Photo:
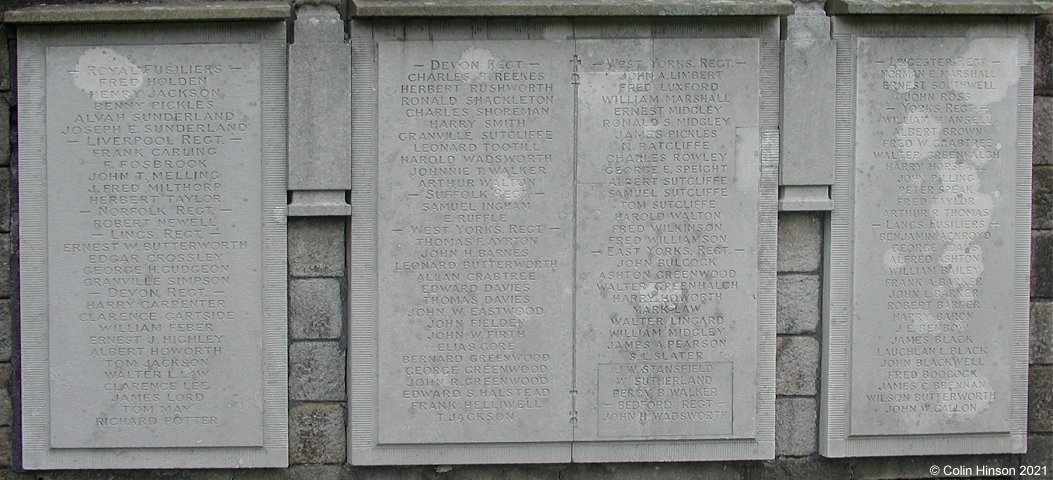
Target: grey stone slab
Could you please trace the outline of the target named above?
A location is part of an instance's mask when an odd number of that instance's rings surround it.
[[[1036,15],[1053,13],[1053,4],[1047,0],[1001,0],[997,1],[981,0],[828,0],[826,4],[827,13],[834,15],[855,14],[902,14],[925,15]]]
[[[615,2],[600,0],[567,0],[556,2],[537,0],[454,0],[423,3],[412,0],[351,0],[351,14],[356,17],[408,17],[431,16],[446,17],[489,16],[667,16],[732,15],[787,15],[795,12],[790,0],[735,0],[715,2],[700,0],[653,0],[645,3]]]
[[[290,7],[287,2],[265,1],[234,2],[211,2],[207,3],[179,2],[160,4],[109,4],[36,6],[5,12],[3,22],[15,24],[50,24],[57,23],[76,24],[98,22],[163,22],[186,21],[280,20],[289,17]]]
[[[839,112],[856,120],[839,128],[838,174],[831,239],[831,286],[824,381],[824,456],[1008,453],[1025,449],[1028,277],[1029,271],[1031,68],[1026,50],[1031,34],[1027,20],[1010,21],[1008,30],[996,35],[999,18],[985,31],[983,23],[837,23]]]
[[[331,403],[309,403],[296,406],[290,409],[290,464],[344,464],[346,455],[345,408],[339,404]]]
[[[799,213],[780,213],[778,229],[778,272],[814,272],[819,269],[823,250],[822,217],[815,214]]]
[[[819,364],[819,355],[820,349],[818,339],[808,336],[786,336],[777,338],[776,349],[777,366],[776,371],[776,395],[789,395],[812,396],[816,395]]]
[[[786,274],[778,276],[777,319],[777,334],[788,334],[814,333],[819,325],[820,315],[820,280],[818,274]]]
[[[783,26],[782,102],[781,117],[780,186],[829,186],[834,180],[833,158],[834,154],[835,45],[830,37],[830,19],[824,16],[794,16],[786,17]]]
[[[776,455],[801,456],[811,455],[816,452],[817,422],[817,401],[813,398],[778,398],[775,403],[776,409]]]
[[[280,23],[209,26],[197,24],[115,27],[104,33],[79,26],[19,28],[20,179],[22,279],[23,465],[28,468],[102,468],[278,466],[286,465],[285,283],[284,80],[270,71],[285,71],[284,28]]]
[[[337,341],[303,341],[292,343],[289,348],[289,359],[290,379],[289,397],[294,400],[307,401],[340,401],[346,399],[345,372],[342,366],[346,364],[345,350]]]
[[[424,42],[380,42],[380,78],[400,79],[382,86],[380,93],[378,207],[382,221],[378,230],[379,316],[385,327],[378,332],[379,376],[378,434],[380,443],[537,442],[569,441],[571,376],[562,367],[571,363],[572,290],[565,285],[572,275],[573,211],[565,211],[566,199],[573,191],[573,164],[565,157],[573,148],[572,110],[559,107],[573,104],[571,90],[556,86],[569,80],[572,43],[555,41],[517,41],[487,42],[448,41],[432,45]],[[498,394],[492,387],[504,387],[511,392]]]
[[[346,199],[348,193],[344,190],[304,190],[290,192],[291,198],[288,207],[288,213],[289,217],[304,216],[350,216],[351,208]]]
[[[766,271],[757,268],[762,238],[775,230],[758,215],[766,210],[767,178],[762,178],[760,115],[760,39],[670,39],[578,40],[576,49],[581,63],[578,116],[577,191],[577,252],[576,311],[589,313],[576,319],[577,411],[576,442],[760,437],[756,380],[763,357],[757,347],[763,321],[772,319],[772,304],[757,300]]]
[[[290,274],[297,277],[340,277],[344,275],[345,265],[345,228],[346,220],[342,218],[290,218],[288,224],[288,266]]]
[[[343,332],[343,306],[340,281],[334,278],[294,279],[289,280],[289,317],[290,335],[293,340],[316,339],[339,339]]]
[[[568,28],[566,20],[513,22],[353,21],[354,110],[349,346],[350,462],[355,465],[438,463],[656,461],[770,458],[774,455],[774,373],[776,193],[778,21],[770,19],[660,23],[651,28],[632,21]]]
[[[289,190],[349,190],[351,186],[351,170],[349,166],[351,108],[334,108],[334,105],[349,105],[351,87],[350,76],[351,48],[344,40],[343,23],[336,9],[331,7],[300,8],[294,27],[295,41],[289,47],[289,102],[297,107],[289,111]]]

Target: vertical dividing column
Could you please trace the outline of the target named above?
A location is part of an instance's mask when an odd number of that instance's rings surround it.
[[[294,25],[294,41],[289,46],[289,104],[293,106],[289,112],[289,137],[288,188],[292,195],[289,210],[289,216],[309,216],[350,215],[350,207],[344,198],[351,187],[350,155],[351,151],[351,50],[345,39],[343,23],[336,9],[328,5],[299,7]]]

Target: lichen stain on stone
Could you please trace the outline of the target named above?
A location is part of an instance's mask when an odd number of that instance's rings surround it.
[[[487,80],[488,75],[494,71],[494,66],[497,59],[490,50],[479,48],[467,48],[461,55],[455,66],[456,71],[467,74],[471,82]]]
[[[126,57],[109,48],[101,47],[93,47],[85,51],[80,57],[72,74],[74,86],[88,94],[96,102],[109,102],[126,101],[133,97],[143,87],[144,71]]]
[[[955,90],[968,95],[975,106],[985,106],[1004,100],[1011,89],[1019,83],[1021,76],[1020,66],[1030,63],[1030,51],[1027,42],[1019,42],[1025,45],[1017,49],[1017,39],[994,39],[986,38],[971,41],[963,57],[983,60],[983,64],[978,66],[966,64],[951,67],[948,72],[948,79],[959,81]],[[980,77],[975,76],[978,69],[982,72]]]

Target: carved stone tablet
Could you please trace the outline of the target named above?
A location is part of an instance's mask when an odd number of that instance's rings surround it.
[[[573,212],[566,209],[567,196],[573,194],[572,123],[572,92],[564,86],[569,77],[571,44],[565,41],[447,42],[435,43],[381,41],[380,56],[379,138],[378,247],[379,316],[384,326],[378,331],[379,441],[385,443],[418,443],[570,441],[570,403],[572,338],[565,333],[571,328],[572,289],[566,284],[573,271]]]
[[[948,24],[937,24],[930,35],[919,35],[908,22],[895,27],[839,23],[839,113],[854,107],[855,140],[851,151],[840,143],[833,229],[831,317],[824,408],[823,454],[833,456],[1022,452],[1025,446],[1030,176],[1031,64],[1025,22],[1013,23],[1007,35],[1003,23],[957,28]]]
[[[759,40],[752,39],[579,40],[582,67],[579,114],[580,149],[578,160],[578,245],[577,322],[578,427],[574,439],[591,441],[623,438],[672,439],[753,435],[756,428],[754,380],[756,376],[760,223],[756,215],[761,209],[759,114]]]
[[[350,457],[352,464],[481,463],[771,458],[774,451],[774,368],[775,110],[764,98],[775,99],[773,70],[760,66],[777,57],[776,23],[754,19],[725,25],[673,22],[657,28],[640,22],[614,25],[550,20],[489,26],[485,40],[473,39],[451,23],[354,22],[352,28],[356,82],[377,82],[376,96],[356,92],[353,202],[350,371]]]
[[[211,27],[121,27],[107,40],[78,28],[27,28],[19,30],[21,151],[22,274],[25,465],[30,468],[105,468],[275,466],[285,465],[284,228],[281,209],[284,202],[284,81],[267,70],[284,68],[282,25],[255,24],[226,29]],[[188,46],[182,38],[209,42]]]

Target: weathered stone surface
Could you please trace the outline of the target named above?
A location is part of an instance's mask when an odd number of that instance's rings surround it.
[[[335,105],[348,105],[351,98],[351,49],[344,41],[344,29],[339,13],[331,5],[299,8],[294,28],[295,42],[289,46],[289,103],[297,107],[289,111],[289,190],[327,190],[340,191],[339,198],[343,199],[343,191],[351,189],[351,171],[346,164],[351,149],[350,136],[351,108],[331,108]]]
[[[710,462],[712,463],[627,464],[611,464],[581,465],[572,467],[556,478],[571,480],[671,480],[675,479],[692,480],[712,479],[719,480],[737,480],[742,478],[746,464],[733,462]]]
[[[822,222],[818,214],[792,213],[781,213],[779,217],[778,244],[778,272],[813,272],[819,269],[821,259],[822,243]]]
[[[1033,163],[1036,165],[1049,165],[1053,164],[1053,96],[1036,96],[1034,100],[1034,105],[1033,116],[1034,120],[1033,127]]]
[[[24,476],[16,476],[8,477],[0,474],[0,480],[16,479],[33,480],[185,480],[231,480],[235,471],[227,470],[196,469],[191,471],[170,469],[172,470],[115,470],[99,471],[75,470],[59,470],[28,472]],[[264,471],[281,472],[281,470],[264,470]],[[252,469],[244,469],[248,471],[255,471]]]
[[[346,465],[293,465],[288,468],[279,470],[245,469],[234,471],[232,480],[364,480],[371,479],[378,473],[389,471],[398,472],[408,470],[395,468],[387,469],[360,470],[353,471]],[[418,478],[424,480],[424,477],[416,477],[406,476],[407,480]]]
[[[815,395],[817,391],[817,378],[819,366],[819,341],[813,337],[794,336],[790,337],[778,337],[777,342],[776,395]]]
[[[470,20],[398,24],[370,30],[368,21],[352,21],[353,43],[365,51],[354,50],[355,74],[376,67],[376,78],[388,79],[361,91],[376,92],[356,110],[374,115],[354,118],[356,155],[351,229],[351,462],[357,466],[403,462],[575,462],[768,458],[773,451],[772,399],[755,393],[774,391],[776,49],[760,47],[736,26],[724,39],[723,21],[629,22],[623,24],[590,19],[580,32],[546,20],[522,24],[522,31],[490,31],[490,24]],[[422,91],[423,71],[451,69],[451,75],[430,74],[451,105],[505,104],[482,95],[507,89],[545,92],[537,101],[554,108],[523,110],[524,118],[503,119],[517,111],[507,109],[465,109],[467,119],[444,124],[406,108],[407,93]],[[516,150],[505,138],[530,139],[530,154],[567,159],[544,168],[479,168],[477,155],[442,156],[450,168],[421,167],[418,152],[437,152],[433,130],[482,152]],[[628,88],[635,92],[692,89],[681,82],[701,55],[735,60],[697,65],[712,72],[707,89],[720,91],[721,107],[676,107],[684,122],[667,121],[662,110],[621,105],[652,101],[635,95],[614,96]],[[455,407],[415,400],[457,390],[473,398],[473,387],[525,379],[548,388],[527,403],[506,402],[490,407],[483,401]],[[708,142],[633,142],[632,139],[688,135],[672,126],[712,126]],[[660,388],[662,384],[641,376],[661,372],[672,385],[710,384],[713,401],[693,401],[687,389]],[[504,337],[491,312],[515,314],[514,337]],[[660,401],[661,413],[639,401],[624,401],[621,386],[634,385],[631,395]],[[762,46],[775,46],[776,19],[764,19]],[[527,246],[510,252],[522,261],[490,262],[508,252],[475,247]],[[612,186],[716,186],[715,189],[616,189]],[[683,286],[655,279],[719,278],[721,281]],[[817,227],[808,272],[819,269]],[[647,162],[680,161],[674,168],[634,165],[643,157]],[[726,325],[726,328],[680,328],[684,322]],[[489,85],[463,87],[465,74]],[[422,261],[443,258],[442,273]],[[625,175],[646,175],[659,182],[626,180]],[[503,34],[537,39],[528,41],[501,41]],[[694,320],[655,317],[690,312]],[[657,333],[642,328],[660,324],[671,326]],[[520,77],[534,85],[504,85]],[[505,357],[524,360],[510,370]],[[680,197],[712,196],[712,199],[680,201]],[[539,444],[508,448],[507,441]],[[434,363],[456,365],[440,373]],[[502,428],[514,413],[515,429]],[[495,295],[491,292],[528,293],[528,296]],[[620,119],[631,110],[640,119]]]
[[[271,20],[288,18],[291,8],[284,2],[229,2],[206,5],[190,3],[170,5],[151,5],[147,7],[136,5],[64,5],[45,7],[32,7],[6,12],[5,21],[18,24],[52,23],[121,22],[195,21],[242,20]]]
[[[1032,229],[1049,229],[1053,228],[1053,165],[1033,166],[1032,175]]]
[[[11,130],[10,120],[11,118],[11,109],[5,95],[0,95],[0,166],[5,166],[10,165],[12,152],[10,140]]]
[[[13,382],[14,370],[11,364],[6,362],[4,363],[0,363],[0,388],[8,388],[13,386]]]
[[[1041,466],[1047,466],[1047,473],[1053,464],[1053,434],[1030,434],[1028,437],[1028,451],[1020,460],[1020,465]]]
[[[0,167],[0,231],[7,232],[11,230],[11,216],[12,214],[11,207],[13,203],[15,193],[14,184],[12,177],[10,168]]]
[[[918,479],[935,478],[961,478],[961,474],[956,474],[950,469],[961,466],[974,467],[978,465],[994,468],[1005,468],[1016,467],[1019,456],[1003,455],[985,455],[983,456],[948,456],[876,457],[859,459],[851,462],[852,467],[853,479],[868,480]],[[934,466],[939,469],[938,475],[932,475],[930,469]],[[949,467],[945,472],[944,467]]]
[[[1053,301],[1045,300],[1032,300],[1030,308],[1030,364],[1053,364]]]
[[[820,279],[818,274],[785,274],[778,276],[778,285],[777,332],[783,334],[813,333],[817,329],[820,318]]]
[[[936,14],[957,15],[1034,14],[1050,13],[1051,7],[1047,1],[1039,0],[1015,0],[994,2],[982,0],[883,0],[879,1],[869,0],[828,0],[827,5],[827,12],[835,15],[846,14],[909,14],[932,15]]]
[[[1018,59],[1007,60],[1006,51],[1027,51],[1015,38],[956,39],[959,27],[932,21],[932,34],[918,35],[914,29],[929,27],[928,23],[834,18],[834,34],[840,48],[853,45],[854,71],[839,70],[839,84],[855,87],[856,103],[841,112],[854,116],[851,155],[838,155],[838,172],[849,171],[851,180],[834,185],[835,208],[831,226],[831,316],[829,326],[824,390],[833,408],[824,424],[824,455],[847,456],[1006,452],[1019,451],[1021,442],[1008,433],[1012,424],[1023,420],[1023,411],[1014,408],[1013,399],[1023,395],[1026,385],[1011,373],[1026,364],[1023,346],[1015,342],[1027,331],[1026,298],[1014,289],[1028,274],[1008,259],[1028,254],[1013,248],[1026,243],[1029,233],[1023,224],[1004,221],[1017,215],[1016,201],[991,201],[999,196],[1027,201],[1029,165],[1012,160],[1028,157],[1030,146],[1002,149],[995,145],[1012,145],[1026,127],[1009,120],[1032,104],[1030,94],[1003,95],[973,89],[958,97],[945,81],[959,74],[944,69],[912,70],[908,63],[919,51],[932,55],[975,55],[1001,67],[989,71],[991,83],[1009,91],[1017,83]],[[944,130],[939,140],[961,145],[973,142],[992,147],[988,150],[961,149],[960,175],[949,175],[946,163],[913,162],[911,175],[903,174],[903,157],[931,153],[920,147],[940,135],[939,129],[912,129],[918,109],[930,112],[922,121],[937,125],[957,121],[951,110],[983,112],[988,104],[992,117],[1007,120],[972,129]],[[960,349],[976,355],[976,397],[943,396],[946,385],[921,379],[953,376],[957,372],[947,357],[962,356],[949,348],[903,348],[938,344],[952,338]],[[940,285],[972,281],[973,293],[952,294]],[[982,432],[1005,432],[989,441],[966,443],[967,435]],[[1004,18],[976,24],[998,33],[1005,27]],[[954,304],[911,300],[950,297],[965,299]],[[1014,34],[1027,35],[1027,19],[1015,21]],[[994,167],[982,157],[1004,158],[1007,168]],[[991,205],[990,209],[956,209],[962,203]],[[962,335],[941,335],[952,321]],[[933,255],[916,255],[903,250],[926,251]],[[867,438],[880,437],[881,447]],[[990,321],[962,321],[981,317]],[[930,433],[932,438],[910,437]]]
[[[1049,95],[1053,94],[1053,16],[1036,17],[1035,46],[1035,59],[1034,63],[1035,81],[1035,90],[1040,93]]]
[[[126,26],[99,36],[78,31],[75,42],[58,26],[46,34],[19,36],[20,61],[45,67],[20,79],[24,144],[44,146],[25,150],[20,164],[26,204],[46,207],[26,210],[22,217],[21,273],[28,286],[20,292],[29,368],[42,368],[38,359],[46,352],[48,376],[26,375],[23,381],[27,468],[269,466],[287,463],[274,434],[285,427],[285,371],[272,363],[287,356],[285,298],[274,292],[286,292],[285,219],[278,215],[286,205],[285,176],[276,170],[285,166],[284,121],[264,112],[284,110],[284,83],[264,81],[266,71],[284,69],[284,28],[277,22],[215,34],[221,27],[175,30],[161,43],[152,28]],[[165,123],[165,135],[141,126],[149,121]],[[121,448],[155,449],[140,455],[120,455]],[[169,447],[215,448],[207,452],[176,452]],[[7,228],[6,206],[0,200],[0,229]],[[0,197],[11,181],[0,168]],[[124,382],[146,382],[135,396]],[[176,98],[210,98],[206,101],[157,101]],[[199,114],[204,105],[223,114]],[[135,428],[121,422],[135,414]],[[181,43],[197,43],[191,50]]]
[[[776,398],[776,455],[803,456],[815,453],[817,445],[817,401],[811,398]]]
[[[10,393],[5,389],[0,390],[0,426],[9,426],[14,425],[14,415],[11,397]]]
[[[805,457],[781,457],[774,461],[766,461],[750,465],[745,478],[749,480],[785,480],[808,479],[839,480],[851,478],[850,463],[840,460],[829,459],[815,455]]]
[[[288,246],[289,272],[292,276],[305,277],[338,277],[343,275],[345,243],[344,230],[345,220],[341,218],[290,218],[288,224]]]
[[[14,443],[15,441],[13,429],[10,427],[0,427],[0,467],[8,467],[12,465],[12,461],[14,457]]]
[[[485,2],[458,0],[448,0],[441,2],[421,2],[413,0],[352,0],[351,5],[353,15],[361,17],[386,16],[438,16],[442,17],[459,16],[629,16],[652,15],[670,16],[685,15],[776,15],[793,13],[793,4],[788,0],[741,0],[714,2],[686,2],[675,0],[653,0],[646,2],[615,2],[595,0],[554,1],[536,0],[492,0]]]
[[[1031,248],[1031,297],[1053,297],[1053,261],[1049,260],[1053,258],[1053,232],[1049,231],[1032,231]]]
[[[11,60],[9,52],[6,42],[0,42],[0,91],[6,91],[10,90],[12,85],[11,66]],[[0,25],[0,39],[7,39],[9,33],[5,25]]]
[[[13,302],[7,298],[0,301],[0,361],[7,362],[11,360],[14,346],[13,311]]]
[[[4,233],[0,233],[0,298],[8,298],[12,296],[13,273],[12,269],[13,263],[12,239],[10,234]]]
[[[295,342],[290,345],[290,378],[289,383],[290,399],[308,401],[340,401],[346,399],[345,384],[345,351],[336,341],[312,341],[308,342]]]
[[[289,321],[291,338],[295,340],[316,339],[339,339],[343,329],[343,304],[341,298],[341,288],[339,279],[330,278],[298,279],[294,278],[289,281]]]
[[[1029,372],[1029,414],[1028,418],[1029,432],[1035,433],[1042,432],[1053,432],[1053,394],[1053,366],[1044,366],[1032,365]]]
[[[339,404],[329,403],[311,403],[296,406],[290,409],[289,418],[289,426],[290,464],[343,464],[346,456],[345,408]]]
[[[830,19],[824,15],[792,15],[783,20],[783,66],[781,87],[783,100],[780,112],[782,119],[780,137],[780,184],[784,189],[790,186],[830,185],[834,181],[835,131],[835,45],[830,36]],[[822,188],[823,197],[828,197],[827,188]]]

